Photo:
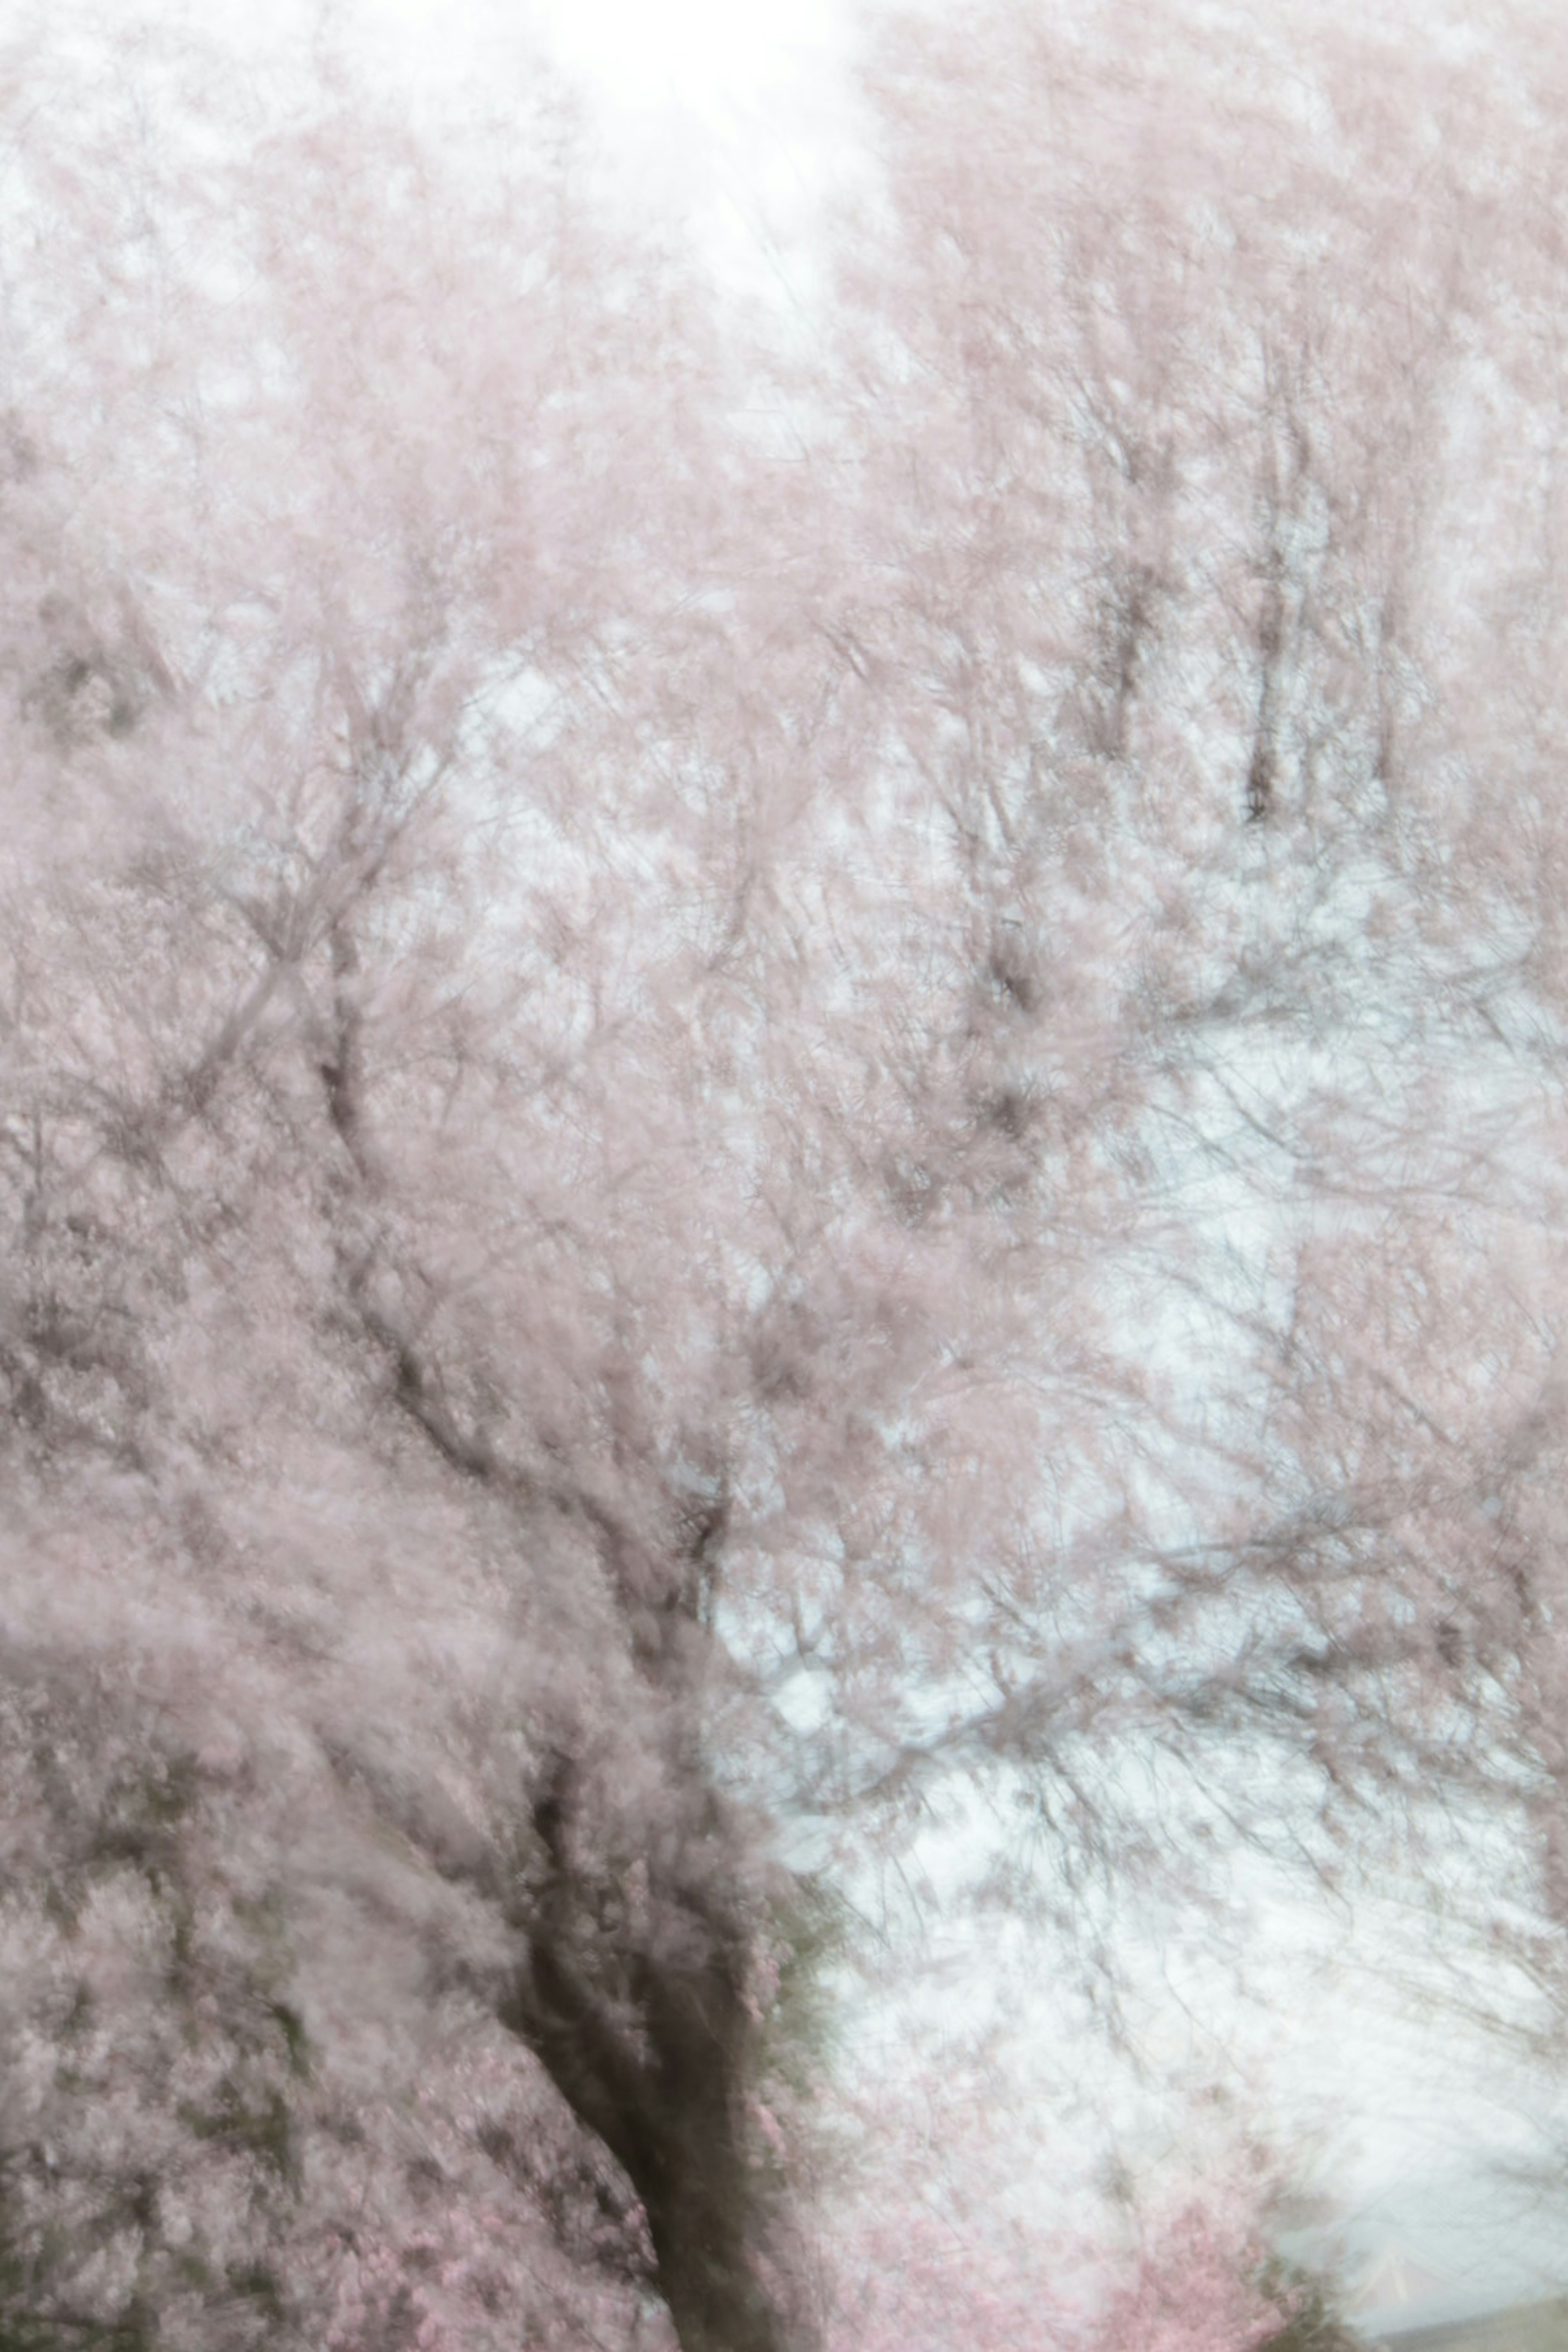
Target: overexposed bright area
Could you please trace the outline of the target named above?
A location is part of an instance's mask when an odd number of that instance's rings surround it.
[[[151,14],[140,0],[109,0],[99,18],[106,26],[153,21],[164,29],[182,20],[260,54],[299,53],[314,44],[341,49],[400,84],[413,98],[473,94],[490,112],[504,111],[509,91],[531,89],[546,60],[580,106],[591,150],[636,203],[693,227],[707,257],[728,277],[777,281],[779,241],[792,244],[853,161],[857,118],[849,73],[858,15],[840,0],[755,0],[742,8],[698,0],[640,7],[634,0],[279,0],[261,12],[228,0],[195,11],[177,3]]]

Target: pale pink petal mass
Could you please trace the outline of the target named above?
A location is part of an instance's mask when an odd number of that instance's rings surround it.
[[[793,314],[715,286],[678,226],[620,204],[558,84],[403,107],[319,37],[243,65],[219,40],[68,24],[10,37],[0,59],[0,2341],[7,2349],[632,2352],[1336,2352],[1332,2294],[1279,2258],[1293,2165],[1268,2116],[1189,2100],[1187,2159],[1053,2208],[1089,2126],[956,2059],[963,2028],[887,2080],[851,2045],[872,1985],[941,1990],[939,1917],[1029,1958],[1034,1990],[1111,2044],[1162,1937],[1244,1908],[1252,1867],[1337,1899],[1394,1895],[1544,2081],[1561,2053],[1568,1895],[1563,1066],[1568,1007],[1562,181],[1568,111],[1552,13],[1521,5],[1363,27],[1347,9],[998,6],[868,21],[860,73],[871,142]]]

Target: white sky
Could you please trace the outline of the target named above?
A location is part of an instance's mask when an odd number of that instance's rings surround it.
[[[491,110],[510,87],[525,88],[541,55],[552,61],[595,123],[603,159],[649,210],[683,218],[711,268],[750,291],[805,290],[794,276],[816,210],[854,161],[857,110],[850,70],[859,0],[100,0],[95,14],[113,23],[189,17],[205,32],[221,31],[245,49],[305,44],[323,23],[352,52],[415,87],[478,88]]]
[[[779,251],[806,231],[813,212],[846,169],[856,142],[850,71],[856,20],[849,0],[535,0],[526,20],[573,82],[581,86],[603,124],[605,143],[634,186],[684,207],[715,263],[745,278],[779,267]],[[517,54],[518,0],[450,0],[440,11],[444,24],[460,10],[477,45],[493,59]],[[362,0],[367,11],[393,13],[416,27],[432,13],[430,0]]]
[[[209,0],[203,21],[229,21],[242,37],[255,37],[259,15],[265,38],[302,37],[324,14],[353,44],[419,80],[478,81],[489,101],[529,73],[531,57],[545,52],[583,94],[600,125],[605,151],[631,181],[661,205],[673,197],[731,258],[750,241],[760,212],[787,235],[827,187],[855,142],[848,64],[855,40],[855,0],[275,0],[259,13],[246,0]],[[142,15],[140,0],[109,0],[113,14]]]
[[[833,0],[665,0],[651,7],[629,0],[547,0],[542,12],[553,44],[567,68],[591,80],[616,108],[630,111],[675,109],[722,124],[774,103],[795,104],[829,64],[842,38],[843,14]]]
[[[364,44],[404,54],[418,71],[461,78],[477,65],[487,74],[531,46],[546,49],[623,118],[683,111],[721,129],[760,103],[783,102],[821,77],[826,63],[843,51],[849,17],[844,0],[279,0],[261,12],[238,0],[220,0],[194,13],[263,40],[294,37],[325,20]],[[111,0],[105,12],[122,21],[148,16],[147,0]]]

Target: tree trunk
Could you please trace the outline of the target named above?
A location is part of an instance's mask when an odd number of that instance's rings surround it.
[[[660,2290],[685,2352],[803,2352],[811,2332],[802,2315],[784,2312],[765,2285],[759,2258],[772,2231],[770,2183],[746,2130],[746,2094],[755,2029],[746,2000],[747,1933],[733,1897],[745,1882],[744,1858],[733,1855],[733,1885],[726,1884],[706,1854],[700,1874],[677,1868],[651,1888],[650,1915],[665,1926],[657,1954],[650,1936],[616,1947],[604,1934],[596,1875],[572,1854],[570,1832],[574,1767],[561,1758],[534,1809],[534,1826],[547,1867],[528,1910],[529,1956],[502,2019],[537,2054],[574,2113],[607,2147],[633,2184],[647,2213]],[[711,1799],[703,1809],[706,1828],[722,1822],[721,1808]]]

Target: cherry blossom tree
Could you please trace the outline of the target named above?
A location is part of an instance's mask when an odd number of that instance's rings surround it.
[[[1250,22],[1103,7],[1064,28],[1023,11],[901,21],[873,66],[889,202],[846,273],[861,405],[859,568],[841,575],[839,627],[900,772],[941,815],[1001,1017],[984,1035],[1040,1186],[1061,1175],[1043,1221],[1087,1249],[1146,1351],[1141,1384],[1115,1376],[1115,1557],[1136,1636],[1113,1655],[1157,1742],[1190,1760],[1196,1721],[1241,1733],[1256,1791],[1248,1832],[1303,1842],[1291,1757],[1310,1761],[1320,1864],[1458,1770],[1468,1803],[1517,1823],[1521,1779],[1553,1773],[1556,1668],[1545,1543],[1531,1538],[1536,1584],[1497,1537],[1526,1454],[1538,1500],[1560,1277],[1554,849],[1556,472],[1561,380],[1541,338],[1563,265],[1547,195],[1561,163],[1562,85],[1545,19],[1524,8],[1365,34],[1331,7]]]
[[[996,1803],[974,1894],[1109,1966],[1122,1890],[1190,1889],[1238,1837],[1331,1871],[1442,1792],[1478,1858],[1511,1838],[1510,1949],[1550,1979],[1560,1872],[1561,1653],[1554,1638],[1558,686],[1552,530],[1521,528],[1554,483],[1555,72],[1520,11],[1481,45],[1379,46],[1325,12],[1255,25],[1107,7],[1055,30],[1017,13],[892,27],[869,68],[885,180],[811,360],[746,352],[676,254],[621,224],[558,97],[433,140],[323,54],[312,74],[234,74],[195,42],[26,38],[6,53],[0,460],[0,727],[8,798],[0,890],[0,1349],[9,1498],[0,1606],[6,1976],[0,2315],[18,2346],[648,2344],[730,2352],[895,2340],[1253,2346],[1275,2326],[1244,2186],[1176,2215],[1109,2305],[1069,2311],[1027,2227],[967,2225],[987,2260],[958,2272],[889,2185],[851,2245],[812,2216],[839,2194],[801,2074],[813,1949],[960,1779]]]
[[[970,2339],[1019,2352],[1044,2345],[1090,2352],[1353,2352],[1353,2340],[1337,2326],[1327,2283],[1279,2259],[1274,2242],[1298,2201],[1293,2161],[1258,2137],[1246,2109],[1215,2084],[1180,2102],[1178,2132],[1102,2162],[1103,2150],[1084,2147],[1100,2178],[1074,2179],[1055,2108],[1045,2129],[1052,2155],[1049,2182],[1038,2161],[1041,2080],[1002,2040],[943,2037],[941,2064],[860,2067],[832,2201],[818,2200],[832,2242],[828,2263],[838,2287],[829,2344],[931,2352]]]
[[[258,93],[188,48],[89,63],[36,48],[18,58],[11,116],[15,248],[37,257],[10,298],[9,743],[17,808],[5,897],[16,1262],[5,1345],[17,1483],[6,1633],[16,2042],[6,2157],[7,2294],[30,2326],[206,2344],[296,2331],[339,2347],[646,2327],[654,2285],[689,2344],[773,2342],[778,2321],[752,2276],[768,2206],[742,2096],[763,2014],[769,1888],[762,1842],[701,1760],[712,1564],[727,1490],[700,1450],[701,1390],[658,1365],[734,1278],[704,1193],[702,1060],[681,1084],[679,971],[705,954],[706,781],[679,710],[704,698],[703,546],[722,479],[696,462],[712,360],[675,283],[574,196],[569,127],[544,103],[460,184],[335,83]],[[586,1169],[609,1212],[610,1258],[584,1257]],[[689,1224],[653,1208],[691,1181]]]
[[[900,20],[872,63],[886,188],[848,249],[849,375],[858,398],[855,548],[834,579],[833,640],[874,710],[884,758],[944,840],[955,954],[989,1013],[962,1030],[973,1108],[1005,1102],[1047,1246],[1094,1257],[1096,1300],[1117,1299],[1100,1398],[1096,1541],[1050,1555],[1084,1614],[1116,1599],[1070,1706],[1061,1613],[1007,1668],[984,1735],[1047,1790],[1029,1871],[997,1874],[1002,1902],[1037,1901],[1053,1863],[1073,1853],[1056,1921],[1091,1918],[1085,1862],[1116,1880],[1240,1835],[1339,1885],[1363,1861],[1426,1886],[1452,1941],[1497,1958],[1489,1995],[1506,2030],[1561,2049],[1559,1505],[1554,1360],[1562,1294],[1555,742],[1560,370],[1542,330],[1560,297],[1561,69],[1545,20],[1524,9],[1368,37],[1331,9],[1277,19],[1110,8],[1047,26],[1032,11]],[[1074,1769],[1113,1721],[1139,1767]],[[1080,1461],[1086,1413],[1053,1434],[1052,1463]]]

